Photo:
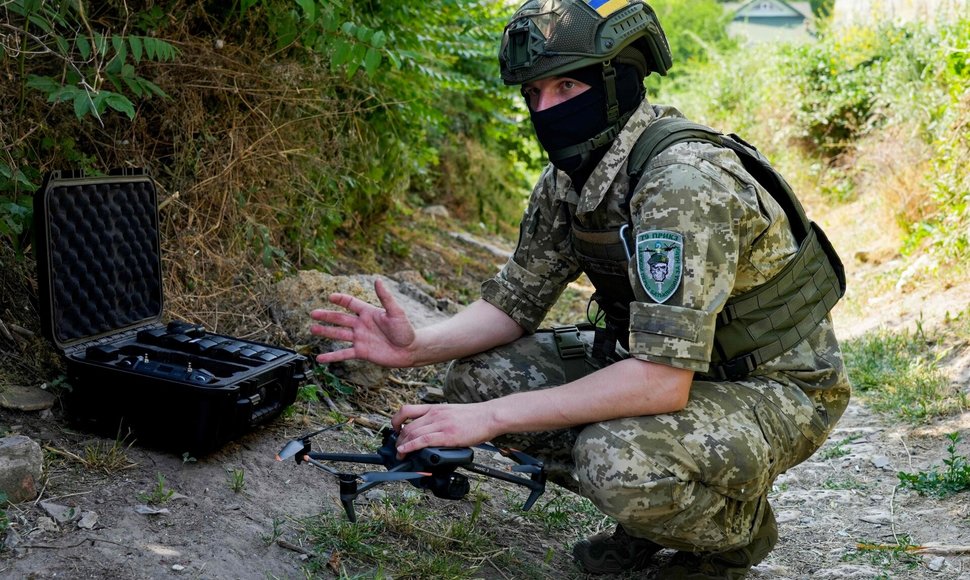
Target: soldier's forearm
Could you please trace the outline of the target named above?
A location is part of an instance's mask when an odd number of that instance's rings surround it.
[[[505,433],[554,430],[625,417],[661,414],[680,410],[686,405],[693,375],[691,371],[634,359],[626,359],[568,384],[548,389],[518,393],[490,401],[496,418],[500,421],[500,431]]]
[[[488,350],[496,346],[510,342],[522,336],[524,329],[501,310],[482,300],[477,300],[456,315],[445,321],[418,330],[414,346],[414,354],[415,366],[421,366],[460,358]]]

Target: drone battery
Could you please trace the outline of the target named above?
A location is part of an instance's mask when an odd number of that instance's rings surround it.
[[[137,443],[195,455],[207,453],[271,420],[293,402],[305,372],[306,358],[288,349],[208,332],[202,325],[181,321],[163,322],[163,289],[157,199],[154,183],[144,170],[126,170],[92,178],[76,172],[52,172],[34,197],[34,225],[43,334],[65,354],[69,388],[62,400],[67,417],[78,426],[113,437],[130,434]]]

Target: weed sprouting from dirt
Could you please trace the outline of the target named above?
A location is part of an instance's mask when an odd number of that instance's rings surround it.
[[[899,471],[898,476],[903,487],[912,489],[921,495],[931,495],[942,498],[956,493],[970,489],[970,462],[966,456],[957,453],[957,444],[961,439],[960,432],[954,432],[947,435],[949,442],[947,446],[948,457],[942,461],[946,467],[941,470],[936,465],[927,470],[913,473]]]
[[[99,440],[85,444],[81,453],[75,453],[62,449],[51,447],[45,447],[48,451],[54,454],[74,461],[82,465],[86,469],[93,471],[100,471],[109,475],[138,466],[130,460],[127,454],[134,442],[125,444],[124,438],[119,438],[112,441]]]
[[[166,486],[166,482],[164,476],[158,472],[155,486],[148,492],[144,492],[137,495],[138,499],[143,502],[150,505],[160,505],[169,501],[174,495],[174,491]]]
[[[241,493],[245,488],[245,471],[241,468],[237,469],[227,470],[227,477],[229,489],[235,493]]]

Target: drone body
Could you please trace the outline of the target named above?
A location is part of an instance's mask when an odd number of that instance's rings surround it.
[[[305,462],[338,478],[341,502],[350,521],[357,521],[352,501],[359,495],[387,481],[407,481],[417,488],[430,490],[435,496],[443,499],[456,500],[463,498],[471,490],[466,474],[456,472],[459,468],[469,472],[488,476],[529,488],[531,493],[522,508],[528,511],[544,491],[546,474],[540,461],[519,451],[498,448],[484,443],[477,448],[500,453],[519,463],[511,470],[531,474],[527,478],[482,465],[474,462],[474,451],[468,447],[448,448],[430,447],[408,454],[402,459],[397,458],[397,433],[390,430],[384,430],[382,445],[375,454],[329,453],[312,452],[309,438],[331,428],[325,428],[287,443],[276,457],[279,462],[293,456],[298,464]],[[347,462],[377,465],[383,465],[388,471],[357,474],[340,472],[326,465],[325,461]]]

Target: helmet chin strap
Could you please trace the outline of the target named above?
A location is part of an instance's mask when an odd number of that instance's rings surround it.
[[[607,128],[592,137],[581,143],[564,148],[547,152],[550,160],[554,164],[565,159],[579,155],[583,156],[582,163],[586,163],[589,152],[609,143],[615,139],[622,127],[630,117],[633,110],[619,117],[619,104],[617,99],[616,82],[616,71],[609,59],[602,63],[602,76],[606,93],[607,121]]]

